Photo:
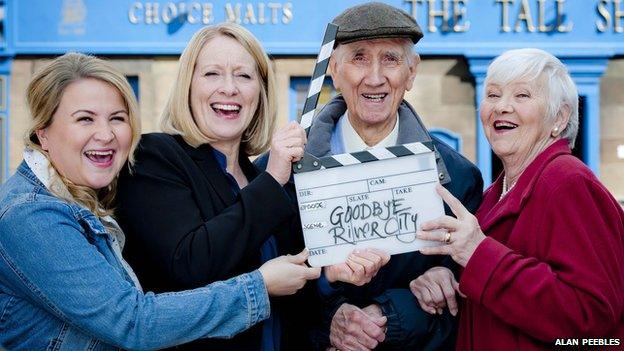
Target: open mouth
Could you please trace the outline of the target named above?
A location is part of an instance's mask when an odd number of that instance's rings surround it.
[[[241,108],[241,106],[237,104],[228,104],[214,103],[210,105],[213,110],[220,116],[230,119],[237,118],[239,115]]]
[[[505,131],[512,130],[518,127],[518,125],[507,121],[495,121],[494,124],[494,129],[497,131]]]
[[[84,152],[84,155],[92,162],[97,166],[103,167],[107,167],[111,165],[113,161],[115,152],[114,150],[90,150]]]
[[[380,102],[389,94],[385,93],[380,93],[376,94],[361,94],[361,96],[368,100],[372,102]]]

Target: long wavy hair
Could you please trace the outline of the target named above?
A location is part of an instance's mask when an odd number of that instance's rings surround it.
[[[133,154],[140,138],[140,122],[137,103],[131,87],[124,76],[107,62],[95,57],[78,53],[68,53],[55,59],[36,73],[30,82],[27,89],[27,101],[31,118],[30,125],[24,138],[25,146],[39,151],[47,157],[50,162],[50,172],[51,178],[50,191],[56,196],[70,202],[76,202],[86,207],[99,217],[111,214],[116,191],[117,177],[106,188],[96,189],[75,184],[58,172],[46,151],[42,149],[41,144],[36,134],[38,130],[44,129],[51,125],[55,113],[60,103],[65,90],[70,84],[85,79],[96,79],[109,84],[116,88],[120,94],[128,111],[130,125],[132,132],[132,140],[128,160],[131,165],[134,160]]]

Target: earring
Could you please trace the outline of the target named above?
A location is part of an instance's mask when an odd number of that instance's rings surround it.
[[[557,127],[555,127],[552,132],[552,134],[551,132],[552,137],[556,137],[557,136],[559,132],[559,128]]]

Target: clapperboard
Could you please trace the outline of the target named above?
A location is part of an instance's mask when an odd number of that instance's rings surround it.
[[[371,247],[381,249],[391,254],[415,251],[423,247],[438,245],[434,242],[416,239],[416,231],[422,222],[444,215],[444,207],[441,199],[434,189],[439,182],[435,152],[431,142],[424,142],[372,149],[355,153],[335,155],[319,158],[306,153],[303,159],[293,166],[295,183],[305,243],[310,253],[309,264],[316,267],[344,262],[352,250]],[[309,132],[338,27],[329,23],[325,34],[300,121],[301,125]]]

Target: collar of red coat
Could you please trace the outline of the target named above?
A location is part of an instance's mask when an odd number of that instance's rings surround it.
[[[557,157],[563,155],[572,154],[568,144],[568,140],[564,139],[557,141],[544,150],[524,171],[521,175],[513,189],[499,202],[502,189],[502,184],[504,173],[502,173],[492,185],[485,191],[483,201],[477,213],[482,229],[485,232],[496,222],[501,218],[518,214],[526,202],[530,197],[541,174],[549,163]]]

